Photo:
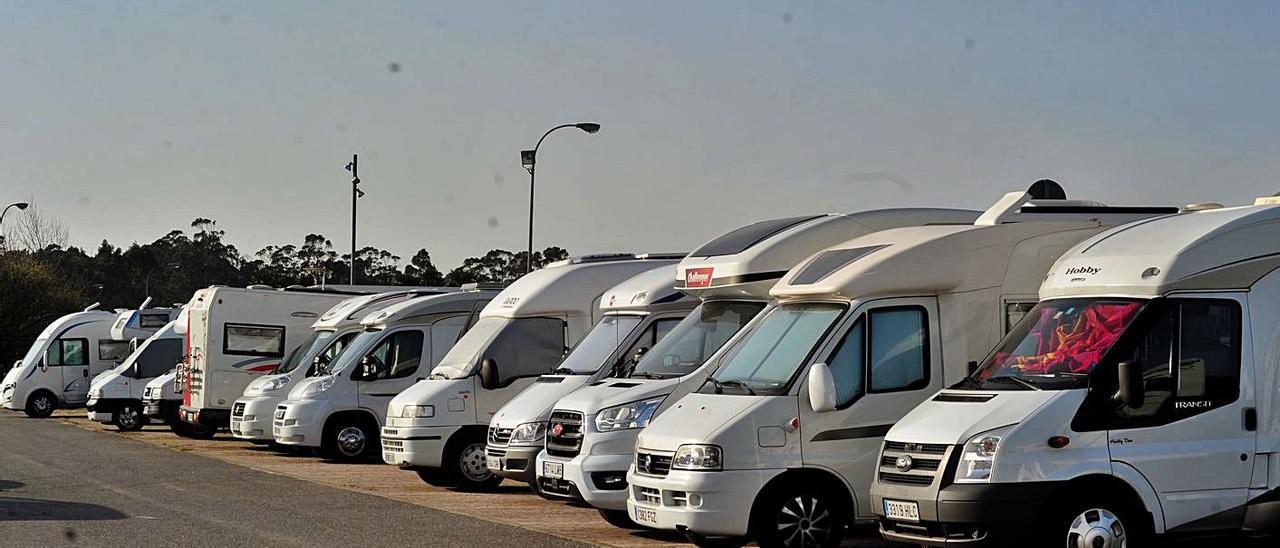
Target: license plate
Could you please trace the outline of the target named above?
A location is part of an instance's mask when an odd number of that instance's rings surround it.
[[[543,476],[554,479],[563,479],[563,463],[551,462],[544,462],[543,471]]]
[[[486,457],[486,464],[487,468],[494,470],[501,470],[501,463],[499,457]]]
[[[918,503],[914,502],[887,500],[883,500],[886,518],[903,521],[920,522]]]
[[[634,521],[640,524],[657,527],[658,523],[656,511],[655,510],[638,506],[634,506]]]
[[[285,410],[281,409],[274,412],[274,418],[279,419],[283,419],[285,415]]]

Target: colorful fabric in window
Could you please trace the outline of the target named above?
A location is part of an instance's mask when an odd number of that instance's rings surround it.
[[[1028,337],[1036,337],[1036,354],[1025,356],[1013,356],[1006,351],[996,356],[996,362],[1002,367],[1012,367],[1028,374],[1069,373],[1086,373],[1097,365],[1103,353],[1113,345],[1138,309],[1138,303],[1107,303],[1086,306],[1076,317],[1073,323],[1059,323],[1062,311],[1050,308],[1041,311],[1041,315]]]

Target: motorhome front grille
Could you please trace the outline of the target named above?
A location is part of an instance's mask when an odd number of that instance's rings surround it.
[[[383,439],[382,443],[384,451],[395,451],[397,452],[403,450],[404,442],[400,440],[395,440]]]
[[[658,506],[662,505],[662,497],[660,491],[655,488],[644,487],[636,486],[634,494],[639,501],[648,504]]]
[[[509,428],[500,428],[490,427],[488,431],[488,442],[498,445],[506,445],[509,443],[513,429]]]
[[[579,454],[582,444],[584,426],[582,413],[563,411],[554,411],[548,424],[546,450],[548,454],[561,457],[573,457]]]
[[[932,485],[948,456],[952,447],[944,444],[927,444],[891,441],[886,441],[878,465],[878,479],[885,483],[915,486],[925,486]]]
[[[232,417],[243,417],[246,407],[244,403],[240,402],[233,403],[232,413]]]
[[[501,458],[506,456],[506,450],[502,449],[494,448],[486,448],[486,455],[489,457]]]
[[[668,455],[664,455],[642,452],[637,452],[636,457],[636,469],[638,473],[652,476],[661,477],[667,476],[670,471],[673,456]]]

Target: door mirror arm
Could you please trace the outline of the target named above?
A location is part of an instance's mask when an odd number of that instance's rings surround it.
[[[811,408],[816,413],[823,413],[833,411],[837,408],[836,391],[835,381],[829,367],[826,363],[816,363],[811,366],[808,378],[808,392]]]
[[[1120,403],[1132,409],[1140,407],[1145,400],[1141,363],[1136,361],[1122,361],[1117,364],[1118,389],[1112,398],[1115,402]]]

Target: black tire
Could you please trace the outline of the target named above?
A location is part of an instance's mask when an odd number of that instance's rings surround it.
[[[1099,497],[1095,499],[1081,497],[1059,507],[1050,518],[1049,539],[1053,545],[1087,548],[1141,548],[1147,546],[1152,535],[1148,520],[1129,503],[1121,497]]]
[[[216,429],[209,426],[190,423],[180,420],[169,424],[172,432],[181,437],[193,439],[212,439],[216,434]]]
[[[125,403],[116,410],[112,415],[112,422],[118,430],[128,432],[139,431],[148,423],[147,418],[143,415],[141,405],[134,403]]]
[[[483,434],[477,435],[472,434],[452,440],[447,446],[442,464],[445,472],[452,477],[453,486],[462,491],[479,492],[493,491],[504,479],[492,473],[485,464],[485,439]]]
[[[631,520],[629,513],[625,510],[615,510],[597,509],[599,516],[611,525],[618,528],[637,530],[646,528]]]
[[[839,498],[817,485],[803,483],[798,485],[782,486],[765,492],[753,509],[749,525],[750,532],[761,548],[800,547],[802,538],[804,547],[834,548],[839,545],[845,533],[846,521],[845,512]]]
[[[429,468],[417,468],[413,470],[423,482],[436,487],[452,487],[456,484],[453,476],[443,469]]]
[[[326,429],[322,442],[323,457],[343,462],[367,462],[380,452],[380,437],[376,423],[366,418],[342,418],[332,422]]]
[[[58,401],[55,395],[45,390],[39,390],[28,397],[24,411],[29,417],[36,418],[46,418],[52,415],[58,406]]]

